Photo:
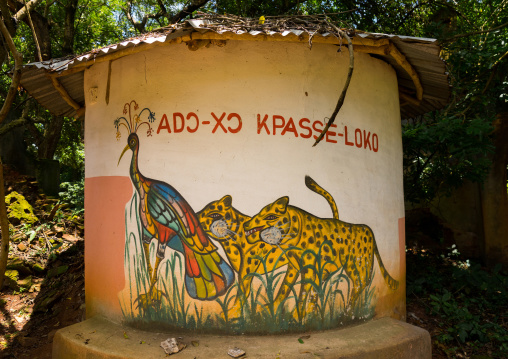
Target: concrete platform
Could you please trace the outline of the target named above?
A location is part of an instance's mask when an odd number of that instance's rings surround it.
[[[232,358],[227,355],[228,349],[238,347],[247,352],[243,358],[291,359],[295,358],[358,359],[395,359],[399,358],[410,359],[431,359],[431,340],[428,332],[420,328],[389,318],[384,318],[344,329],[309,333],[310,337],[301,344],[298,340],[303,334],[264,336],[193,335],[174,333],[158,333],[142,331],[112,323],[104,319],[96,317],[60,330],[55,335],[53,345],[53,359],[75,359],[152,358],[168,358],[160,346],[161,342],[171,337],[182,337],[181,341],[188,345],[179,353],[170,356],[176,359]]]

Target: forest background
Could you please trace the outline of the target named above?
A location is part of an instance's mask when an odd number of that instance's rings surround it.
[[[56,160],[60,162],[66,200],[72,197],[74,210],[82,210],[82,196],[84,173],[83,123],[78,120],[51,115],[19,87],[19,69],[23,64],[78,54],[196,16],[197,11],[235,14],[254,18],[285,15],[330,14],[329,18],[341,26],[372,32],[434,38],[443,46],[441,55],[447,64],[451,88],[449,103],[445,108],[419,117],[403,121],[404,167],[404,191],[407,208],[413,210],[428,210],[447,231],[440,231],[433,240],[440,242],[446,241],[446,233],[465,233],[456,223],[446,223],[440,203],[451,203],[460,197],[460,203],[478,203],[478,208],[462,206],[456,216],[467,218],[475,217],[480,227],[469,238],[474,242],[470,254],[480,264],[501,273],[501,265],[508,269],[508,206],[507,183],[508,146],[508,0],[420,1],[378,0],[315,1],[288,0],[254,1],[234,0],[148,1],[52,0],[0,0],[0,44],[0,97],[3,103],[0,113],[0,141],[4,141],[12,131],[22,131],[27,154],[35,161]],[[3,166],[0,162],[0,219],[2,238],[0,253],[0,288],[3,281],[9,250],[9,225],[3,198],[7,194],[2,177]],[[444,303],[451,299],[444,296]]]

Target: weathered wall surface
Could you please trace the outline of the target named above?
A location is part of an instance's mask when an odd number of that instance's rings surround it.
[[[192,52],[183,45],[165,46],[119,59],[109,63],[96,64],[85,72],[86,108],[86,258],[87,316],[102,314],[116,320],[132,321],[145,320],[198,329],[210,320],[221,329],[228,330],[228,323],[253,323],[252,302],[275,326],[251,325],[254,331],[271,331],[275,327],[285,329],[294,321],[300,329],[336,326],[352,320],[377,316],[403,317],[405,313],[404,210],[402,186],[402,151],[397,81],[393,68],[365,54],[356,54],[354,75],[341,113],[321,144],[311,147],[323,126],[324,119],[331,115],[347,74],[348,52],[338,53],[336,46],[295,44],[228,41],[226,46],[205,48]],[[170,229],[159,224],[150,226],[139,209],[154,208],[130,179],[146,178],[145,191],[160,192],[166,188],[166,200],[185,201],[193,211]],[[152,267],[156,265],[157,241],[164,242],[163,233],[169,244],[158,253],[161,260],[152,289],[142,242],[143,228],[154,237],[149,252]],[[137,132],[138,173],[129,174],[133,151],[128,149],[118,163],[129,134],[127,126],[119,125],[120,139],[114,122],[140,126]],[[338,208],[339,220],[332,220],[331,204],[305,186],[305,175],[311,177],[330,194]],[[227,195],[224,208],[230,205],[246,217],[235,220],[223,214],[212,213],[218,206],[199,213],[212,201],[217,201]],[[191,217],[200,222],[208,242],[202,250],[181,238],[201,239],[199,233],[188,234]],[[183,322],[167,308],[183,302],[191,319]],[[284,197],[284,211],[274,220],[264,215],[277,207],[277,200]],[[189,281],[183,277],[194,271],[193,262],[197,271],[210,270],[211,275]],[[243,224],[255,216],[264,223],[278,228],[269,232],[259,229],[260,223]],[[249,292],[251,284],[253,289],[245,300],[234,300],[238,289]],[[285,304],[287,314],[262,310]],[[169,187],[155,187],[159,180],[180,193],[171,197]],[[373,259],[376,247],[387,272],[380,269],[378,259]],[[311,253],[313,258],[304,263],[299,258]],[[320,295],[327,293],[330,301],[324,303]],[[304,231],[307,225],[325,228]],[[326,314],[329,320],[313,320]],[[273,289],[264,285],[272,278]],[[290,283],[286,294],[282,289],[285,283]],[[294,269],[294,280],[287,273]],[[361,291],[355,298],[354,287]],[[290,225],[282,220],[287,215]]]

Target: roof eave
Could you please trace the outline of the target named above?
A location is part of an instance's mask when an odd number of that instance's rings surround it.
[[[56,115],[75,117],[83,117],[85,112],[83,73],[85,69],[99,62],[109,61],[161,46],[184,43],[192,50],[197,50],[210,44],[222,46],[229,40],[246,41],[262,41],[318,43],[342,45],[346,42],[329,33],[311,35],[303,30],[290,30],[268,33],[257,31],[215,31],[201,27],[198,21],[189,20],[190,29],[173,30],[141,36],[83,54],[75,57],[25,65],[22,74],[21,85],[43,106]],[[439,58],[440,48],[436,40],[403,36],[357,32],[352,38],[355,52],[363,52],[382,59],[394,67],[399,81],[399,94],[402,119],[415,117],[444,107],[448,101],[450,91],[444,62]]]

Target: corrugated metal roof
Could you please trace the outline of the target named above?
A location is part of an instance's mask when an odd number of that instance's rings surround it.
[[[334,34],[324,31],[319,32],[304,28],[272,30],[251,30],[247,28],[216,27],[208,28],[212,22],[206,20],[188,20],[184,23],[164,28],[77,56],[25,65],[22,71],[21,85],[43,106],[56,115],[79,117],[84,113],[85,100],[84,91],[84,69],[98,62],[129,55],[135,52],[144,51],[156,46],[185,42],[191,49],[200,47],[199,42],[209,43],[218,40],[241,40],[295,42],[308,42],[311,37],[312,42],[337,43],[346,44],[346,40],[337,39]],[[397,73],[401,98],[401,118],[411,118],[444,107],[448,101],[450,90],[444,61],[439,58],[440,48],[435,39],[422,38],[363,32],[355,32],[350,35],[357,51],[366,52],[389,63]],[[423,96],[421,100],[416,99],[417,87],[415,80],[408,71],[408,66],[399,58],[388,52],[379,51],[371,45],[388,42],[394,45],[416,72],[423,89]],[[55,78],[58,82],[55,87]]]

